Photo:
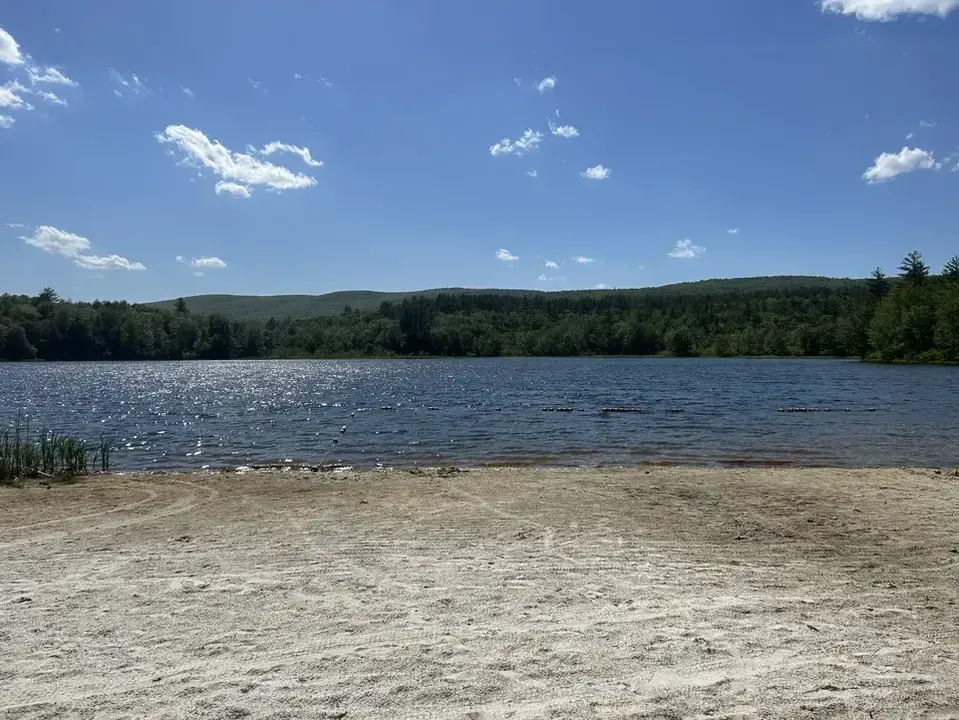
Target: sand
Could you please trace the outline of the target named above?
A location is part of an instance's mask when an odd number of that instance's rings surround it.
[[[959,718],[959,478],[950,471],[648,468],[625,470],[506,470],[105,477],[50,488],[0,489],[0,718],[939,718]]]

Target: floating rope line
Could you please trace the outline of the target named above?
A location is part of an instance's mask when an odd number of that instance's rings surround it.
[[[329,446],[323,458],[323,465],[326,465],[328,457],[333,448],[338,445],[338,437],[333,437]],[[347,422],[339,429],[338,435],[344,435],[355,416],[355,411],[350,413],[350,417]]]

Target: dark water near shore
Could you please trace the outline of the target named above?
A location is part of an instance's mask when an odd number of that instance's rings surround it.
[[[522,464],[567,465],[674,463],[874,466],[959,464],[959,368],[884,366],[825,360],[495,359],[488,360],[344,361],[255,361],[156,363],[0,364],[0,424],[12,423],[18,409],[30,423],[95,440],[102,433],[116,445],[115,470],[221,467],[270,462],[339,462],[359,466]],[[783,413],[779,409],[796,406],[828,408],[831,412]],[[602,407],[640,407],[637,414],[603,414]],[[547,408],[573,408],[573,412],[547,412]]]

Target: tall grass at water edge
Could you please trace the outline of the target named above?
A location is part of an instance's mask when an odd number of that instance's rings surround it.
[[[110,444],[101,437],[98,444],[89,443],[81,439],[45,430],[31,433],[28,427],[24,427],[18,417],[13,427],[0,430],[0,485],[18,485],[23,479],[43,477],[56,478],[73,477],[88,474],[92,471],[109,471],[111,449]]]

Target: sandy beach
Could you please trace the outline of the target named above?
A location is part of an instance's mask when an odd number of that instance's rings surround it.
[[[637,469],[420,471],[99,477],[68,485],[0,490],[0,718],[935,718],[959,718],[959,479],[952,471],[641,468]]]

